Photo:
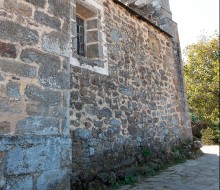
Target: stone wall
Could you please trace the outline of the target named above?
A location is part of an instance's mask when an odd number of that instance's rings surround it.
[[[35,189],[39,190],[54,189],[69,189],[69,178],[71,159],[71,143],[69,131],[69,90],[70,78],[68,62],[68,58],[70,54],[69,15],[69,0],[0,0],[0,189],[9,190],[30,190]]]
[[[155,155],[160,156],[161,151],[168,151],[171,147],[192,138],[183,77],[177,27],[172,20],[167,0],[132,1],[120,0],[0,0],[0,189],[7,190],[31,190],[70,189],[70,177],[72,181],[72,189],[88,189],[97,185],[101,181],[110,185],[119,176],[122,169],[140,163],[143,158],[143,151],[149,150]],[[85,10],[90,10],[86,16],[87,57],[81,57],[77,55],[76,13],[83,15]],[[149,14],[143,14],[149,9]]]
[[[192,138],[184,84],[181,61],[177,29],[175,24],[173,24],[173,30],[171,34],[163,32],[152,24],[146,22],[137,15],[132,14],[120,3],[114,2],[110,0],[103,0],[101,4],[103,5],[105,11],[104,16],[104,30],[106,33],[108,65],[109,75],[102,75],[79,67],[71,66],[71,112],[70,116],[73,146],[73,171],[72,184],[75,189],[80,189],[83,187],[88,190],[90,186],[95,186],[96,180],[100,180],[105,183],[109,184],[119,176],[122,169],[139,163],[143,158],[142,154],[144,150],[149,150],[155,154],[160,155],[161,151],[168,150],[173,146]]]

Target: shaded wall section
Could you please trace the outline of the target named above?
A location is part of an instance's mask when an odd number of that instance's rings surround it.
[[[69,26],[69,4],[68,0],[61,1],[57,0],[1,0],[0,3],[0,189],[20,190],[21,189],[69,189],[69,170],[71,162],[71,144],[69,130],[69,84],[70,79],[68,61],[70,47]]]

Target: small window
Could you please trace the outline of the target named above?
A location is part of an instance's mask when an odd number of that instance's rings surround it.
[[[106,35],[104,32],[105,27],[104,20],[104,7],[95,0],[76,0],[71,4],[73,13],[71,19],[72,44],[72,51],[71,64],[77,66],[84,68],[103,74],[108,75],[108,60],[106,40]]]
[[[77,31],[77,54],[81,56],[85,56],[85,31],[84,24],[84,20],[80,18],[77,16],[76,15]]]

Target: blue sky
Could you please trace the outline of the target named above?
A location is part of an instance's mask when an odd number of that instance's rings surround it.
[[[179,31],[181,47],[183,49],[188,45],[196,42],[201,33],[205,33],[208,35],[212,35],[216,29],[219,33],[219,0],[170,0],[170,5],[172,13],[173,20],[178,23],[178,27]]]

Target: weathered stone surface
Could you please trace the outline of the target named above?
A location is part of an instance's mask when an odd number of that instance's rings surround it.
[[[39,23],[55,29],[60,30],[61,24],[60,20],[58,18],[54,17],[52,17],[43,12],[37,11],[36,10],[34,17],[35,20]]]
[[[6,190],[12,190],[25,189],[29,190],[33,189],[33,181],[32,176],[23,176],[21,177],[14,177],[7,179],[6,185],[4,186],[6,186]]]
[[[103,108],[100,110],[100,114],[104,117],[108,118],[112,117],[112,111],[108,108]]]
[[[59,133],[60,124],[58,119],[42,117],[32,116],[27,118],[26,118],[17,122],[16,127],[15,133],[18,134],[22,135],[26,134],[45,135],[58,135]]]
[[[54,15],[63,19],[68,19],[69,17],[69,1],[67,0],[48,0],[49,6],[49,11]]]
[[[21,63],[14,61],[4,60],[4,59],[2,60],[1,58],[0,62],[0,66],[1,70],[8,73],[15,74],[22,77],[35,78],[36,76],[36,72],[37,72],[35,67],[31,66]]]
[[[157,110],[157,107],[155,102],[151,102],[148,104],[148,108],[151,110]]]
[[[28,45],[32,45],[37,44],[39,39],[39,35],[38,35],[37,31],[24,27],[16,23],[10,21],[6,21],[2,20],[0,22],[0,39],[8,40],[12,42],[17,42],[21,44]]]
[[[40,88],[36,86],[30,85],[28,85],[25,90],[25,95],[32,100],[40,103],[44,105],[59,105],[61,102],[61,93],[56,91],[47,90],[43,90]]]
[[[4,81],[5,79],[0,72],[0,81]]]
[[[68,42],[69,40],[68,35],[62,34],[64,33],[56,32],[53,32],[43,35],[42,40],[43,45],[42,46],[45,51],[58,54],[64,56],[69,57],[70,53],[69,46],[68,47]]]
[[[99,128],[103,127],[103,121],[96,121],[95,119],[94,124],[94,126]]]
[[[51,106],[49,109],[49,116],[52,117],[57,118],[61,118],[66,119],[68,115],[68,109],[60,106]]]
[[[112,30],[110,34],[110,37],[112,41],[118,41],[119,39],[118,33],[117,30]]]
[[[47,67],[51,69],[59,70],[61,68],[61,64],[60,60],[58,56],[52,55],[48,53],[45,53],[35,49],[31,48],[30,49],[26,49],[22,50],[21,55],[21,60],[26,63],[31,63],[35,62],[39,64],[44,67]]]
[[[99,109],[98,111],[97,107],[93,106],[86,106],[85,109],[88,114],[93,115],[98,115],[99,113]]]
[[[11,12],[21,16],[30,17],[32,16],[32,11],[31,7],[27,6],[27,5],[22,3],[18,3],[17,0],[5,0],[4,3],[5,8]]]
[[[87,139],[91,138],[91,131],[87,129],[83,129],[79,128],[79,129],[74,130],[74,138],[75,140],[80,139]]]
[[[80,102],[76,102],[75,101],[74,106],[76,109],[77,110],[82,110],[82,108],[84,104],[85,103]]]
[[[46,4],[46,0],[25,0],[25,1],[34,5],[38,7],[44,8],[45,4]]]
[[[61,64],[59,57],[50,55],[51,54],[44,53],[34,49],[26,49],[22,51],[21,56],[21,60],[27,63],[30,63],[35,62],[39,64],[40,64],[39,73],[39,78],[40,82],[43,86],[61,89],[66,88],[66,89],[69,88],[70,84],[69,77],[70,79],[70,74],[66,71],[62,72],[57,70],[60,70]]]
[[[74,92],[76,91],[72,92],[71,93],[71,100],[78,100],[79,95],[78,92]]]
[[[0,112],[14,114],[20,114],[22,111],[21,104],[13,101],[4,100],[0,100]]]
[[[4,152],[0,152],[0,188],[4,189],[3,188],[5,184],[4,173],[4,167],[5,157],[5,153]]]
[[[7,175],[11,175],[26,174],[34,172],[38,172],[50,170],[55,170],[60,168],[60,152],[61,148],[60,145],[53,145],[49,144],[46,146],[43,144],[27,147],[16,146],[8,151],[8,153],[6,163],[6,169],[5,171]]]
[[[109,125],[116,127],[120,127],[121,125],[121,121],[116,119],[112,119],[109,121]]]
[[[92,45],[88,45],[87,48],[87,57],[90,58],[99,58],[100,56],[100,48],[99,44],[90,44]]]
[[[182,85],[182,75],[176,42],[164,33],[144,21],[133,16],[125,9],[114,2],[105,0],[99,5],[105,11],[104,18],[101,11],[92,8],[91,12],[85,14],[93,16],[85,21],[85,37],[88,57],[80,57],[76,55],[76,27],[75,19],[76,13],[75,6],[68,0],[5,0],[0,14],[3,21],[0,21],[0,41],[5,42],[0,49],[0,56],[5,58],[0,60],[0,96],[5,99],[0,101],[1,129],[0,150],[4,152],[4,164],[0,177],[0,183],[4,183],[6,178],[8,184],[14,184],[16,189],[23,187],[23,183],[27,183],[26,189],[30,186],[29,176],[33,181],[34,186],[29,189],[68,189],[68,168],[72,167],[73,174],[77,190],[84,189],[97,189],[104,186],[97,179],[107,184],[113,184],[118,176],[117,169],[145,162],[141,151],[152,148],[153,154],[160,156],[164,147],[170,147],[181,139],[190,137],[190,128],[186,128],[187,113],[184,106],[176,107],[185,104],[184,98],[181,92],[185,90]],[[78,58],[83,69],[79,67],[72,67],[70,77],[69,66],[70,56]],[[70,138],[70,126],[71,124],[73,148],[70,141],[60,140]],[[89,70],[97,70],[101,73],[108,68],[108,75],[103,75]],[[77,3],[76,9],[82,9],[82,5]],[[161,12],[156,11],[154,17],[159,16]],[[69,93],[70,81],[71,85],[71,98]],[[152,15],[153,8],[148,8]],[[14,116],[9,122],[9,115]],[[164,19],[162,24],[168,26]],[[73,41],[73,47],[71,47],[71,37]],[[71,29],[73,35],[69,37]],[[10,190],[15,188],[9,185]],[[16,58],[15,63],[11,58]],[[102,172],[102,176],[96,176]],[[88,1],[81,4],[91,3]],[[71,154],[73,161],[71,165]]]
[[[36,104],[28,103],[26,107],[26,111],[28,115],[44,116],[47,115],[48,109],[45,105],[41,104]]]
[[[57,70],[50,68],[50,66],[48,65],[49,67],[41,67],[39,70],[39,80],[42,85],[48,87],[60,89],[69,89],[70,85],[70,75],[68,71],[61,72],[57,72]]]
[[[9,134],[10,130],[10,122],[4,121],[2,122],[0,122],[0,134]]]
[[[99,40],[99,32],[97,31],[88,31],[87,34],[87,43],[98,42]]]
[[[13,97],[17,99],[20,99],[21,97],[19,90],[20,90],[20,84],[16,82],[10,81],[7,85],[7,95],[11,97]]]
[[[128,96],[132,96],[133,92],[133,90],[131,86],[125,86],[121,85],[120,87],[119,85],[119,92]]]
[[[86,23],[86,27],[87,31],[89,29],[94,29],[98,28],[98,21],[99,23],[98,19],[94,19],[92,20],[88,20]]]
[[[67,173],[67,171],[57,170],[51,170],[53,171],[48,171],[43,173],[43,174],[38,177],[36,187],[38,189],[44,190],[53,189],[70,189],[69,182],[70,178],[69,177],[66,173]]]
[[[0,41],[0,56],[4,57],[15,58],[16,58],[17,54],[15,46],[13,44],[5,43]]]

